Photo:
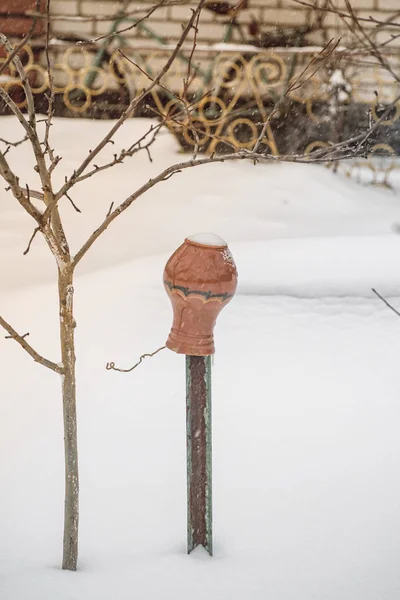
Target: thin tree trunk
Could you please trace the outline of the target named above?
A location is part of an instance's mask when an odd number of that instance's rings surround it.
[[[66,263],[64,269],[59,268],[59,286],[60,326],[61,350],[64,373],[62,377],[62,386],[64,429],[65,466],[65,502],[64,523],[63,556],[62,569],[75,571],[77,567],[78,551],[79,499],[79,484],[77,438],[76,395],[75,356],[74,330],[75,324],[73,313],[73,267]]]

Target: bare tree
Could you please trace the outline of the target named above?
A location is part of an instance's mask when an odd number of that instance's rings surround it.
[[[290,82],[286,91],[272,110],[251,150],[234,150],[229,154],[198,157],[199,133],[192,115],[196,105],[189,100],[188,91],[193,74],[192,51],[181,94],[168,90],[183,106],[196,142],[193,154],[180,162],[168,167],[134,191],[117,205],[112,204],[103,220],[77,251],[71,251],[58,206],[65,198],[73,203],[70,194],[72,188],[80,183],[144,150],[148,152],[163,125],[177,116],[163,115],[157,125],[152,124],[143,136],[104,164],[98,165],[94,162],[99,153],[109,144],[127,119],[133,116],[139,105],[156,86],[163,87],[162,79],[174,62],[189,34],[194,31],[193,52],[195,45],[200,13],[207,0],[199,0],[183,30],[179,40],[156,76],[147,75],[149,82],[146,88],[132,99],[129,105],[106,134],[74,170],[59,189],[54,189],[53,174],[60,159],[51,143],[51,130],[54,101],[54,87],[49,55],[50,2],[47,3],[46,59],[49,89],[44,138],[40,137],[31,85],[19,55],[20,45],[13,46],[4,34],[0,34],[0,42],[9,54],[7,60],[15,66],[27,99],[27,110],[23,113],[6,90],[0,86],[0,97],[16,117],[24,132],[24,138],[31,146],[35,159],[35,167],[40,179],[41,190],[29,189],[11,167],[7,159],[8,147],[0,153],[0,174],[14,198],[33,220],[34,229],[24,254],[28,253],[37,234],[43,237],[56,263],[58,276],[59,330],[61,363],[41,356],[27,340],[27,334],[21,334],[1,316],[0,323],[10,338],[17,342],[36,362],[61,375],[64,424],[65,456],[65,507],[62,569],[76,570],[78,557],[79,491],[76,401],[76,368],[74,302],[74,275],[77,266],[107,228],[140,197],[153,187],[186,169],[206,164],[231,160],[275,160],[297,162],[322,162],[339,160],[365,154],[369,137],[379,125],[379,121],[363,134],[316,151],[311,156],[297,155],[275,157],[260,150],[269,122],[288,93],[302,86],[316,72],[335,49],[337,42],[331,40],[311,61],[299,76]],[[161,2],[146,13],[147,17],[165,2]],[[44,203],[40,210],[33,201],[38,199]],[[386,110],[380,120],[385,118]]]

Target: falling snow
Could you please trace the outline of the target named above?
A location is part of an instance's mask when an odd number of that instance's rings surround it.
[[[398,500],[400,493],[399,388],[400,319],[370,292],[374,286],[400,308],[400,201],[392,192],[362,187],[320,167],[286,164],[219,164],[185,171],[140,199],[112,226],[77,271],[75,285],[79,455],[81,488],[79,572],[60,572],[64,486],[62,412],[58,377],[33,362],[12,340],[0,339],[2,372],[0,414],[1,441],[0,592],[6,600],[72,600],[183,599],[260,600],[394,600],[400,594]],[[172,322],[171,308],[161,282],[165,259],[194,231],[214,231],[227,240],[240,274],[237,296],[221,314],[216,329],[216,359],[213,371],[213,452],[215,556],[211,559],[200,551],[186,556],[185,372],[183,358],[165,350],[128,375],[105,371],[107,361],[131,365],[139,355],[164,344]],[[37,237],[28,256],[21,255],[32,232],[32,222],[2,189],[0,193],[1,312],[18,330],[30,332],[30,342],[56,362],[59,345],[56,267],[48,249]],[[73,253],[104,217],[112,200],[118,201],[166,166],[181,160],[175,140],[167,133],[154,146],[152,164],[145,155],[79,185],[73,198],[83,211],[79,216],[68,204],[60,204]],[[56,172],[60,183],[109,126],[106,122],[54,120],[54,144],[63,158]],[[37,184],[29,148],[7,155],[33,188]],[[134,119],[126,123],[109,155],[144,133],[149,123]],[[13,121],[4,117],[2,137],[17,136]]]

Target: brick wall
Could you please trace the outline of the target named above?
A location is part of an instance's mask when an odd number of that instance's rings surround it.
[[[34,10],[36,6],[35,0],[0,0],[0,31],[6,35],[11,35],[23,36],[30,30],[32,23],[32,19],[28,16],[24,15],[26,11]],[[45,21],[39,20],[34,28],[33,35],[39,35],[43,33],[45,28]],[[39,5],[40,10],[45,10],[45,5],[44,0],[42,0],[40,7]]]
[[[54,33],[71,33],[93,37],[103,35],[109,32],[112,21],[101,21],[101,18],[113,15],[121,8],[121,2],[114,0],[52,0],[52,15],[67,15],[84,17],[78,21],[69,21],[56,20],[53,24]],[[310,11],[293,0],[249,0],[249,8],[242,12],[239,19],[246,34],[248,25],[254,17],[261,24],[263,31],[297,28],[307,24],[310,19]],[[172,42],[179,38],[181,31],[182,23],[186,22],[190,13],[190,8],[196,4],[191,0],[180,5],[160,8],[150,18],[149,25],[156,34],[167,38]],[[367,18],[374,17],[384,21],[400,9],[400,0],[352,0],[352,5],[358,15]],[[226,31],[225,18],[204,9],[200,23],[199,42],[208,43],[222,42]],[[308,39],[311,43],[320,44],[329,38],[341,36],[345,43],[351,35],[338,16],[331,13],[326,13],[323,24],[323,31],[309,35]],[[399,34],[399,28],[392,30],[388,27],[382,27],[377,35],[377,41],[382,44],[393,34]],[[130,3],[128,10],[132,11],[141,6],[153,6],[156,0],[142,0],[139,4],[137,0]],[[125,35],[131,39],[139,40],[145,36],[136,28]],[[337,7],[346,11],[345,0],[334,0]],[[372,31],[375,27],[374,23],[365,23]],[[86,17],[94,17],[98,20],[84,21]],[[232,41],[238,41],[238,35],[236,31]],[[396,42],[400,47],[400,38]]]

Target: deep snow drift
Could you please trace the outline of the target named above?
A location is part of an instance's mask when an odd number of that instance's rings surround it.
[[[0,425],[0,596],[7,600],[100,600],[208,598],[226,600],[392,600],[400,594],[399,555],[400,440],[398,435],[400,320],[370,292],[374,285],[400,308],[400,240],[395,231],[400,219],[400,199],[391,193],[360,187],[321,168],[295,165],[251,165],[242,163],[209,166],[179,174],[140,199],[109,231],[81,264],[76,283],[79,436],[81,472],[81,524],[80,569],[76,574],[60,572],[63,500],[63,440],[59,377],[37,365],[11,340],[0,340],[1,376]],[[143,353],[164,344],[171,322],[171,308],[160,281],[165,261],[187,235],[210,230],[227,240],[239,267],[239,294],[221,314],[216,331],[216,352],[213,380],[214,507],[215,556],[185,554],[186,501],[185,474],[185,388],[183,359],[166,350],[127,375],[105,371],[107,360],[128,367]],[[22,257],[33,225],[0,187],[0,313],[21,332],[30,331],[30,342],[42,353],[58,361],[55,268],[43,244],[36,239],[28,256]],[[113,200],[117,202],[161,168],[181,159],[173,139],[165,133],[154,149],[152,165],[144,155],[77,187],[72,197],[82,210],[81,216],[63,205],[74,250],[99,223]],[[64,157],[58,168],[60,183],[108,127],[106,122],[55,120],[53,142]],[[29,147],[9,153],[24,180],[35,183]],[[118,139],[125,147],[149,122],[129,121]],[[1,137],[15,137],[15,122],[1,118]]]

